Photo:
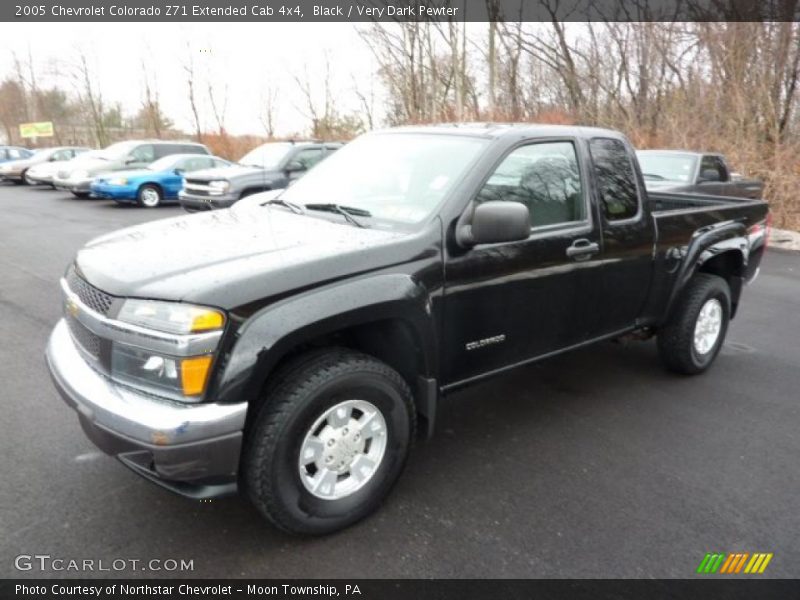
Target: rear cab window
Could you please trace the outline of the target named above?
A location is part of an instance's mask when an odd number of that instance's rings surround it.
[[[594,175],[601,207],[606,220],[612,223],[635,219],[640,213],[641,205],[634,167],[630,154],[625,144],[621,140],[610,138],[593,138],[589,143],[593,166]]]

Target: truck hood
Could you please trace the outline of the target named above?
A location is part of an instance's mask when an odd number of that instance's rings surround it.
[[[326,219],[294,214],[278,206],[263,207],[252,203],[240,210],[235,208],[162,220],[125,229],[94,239],[78,252],[76,259],[77,268],[88,282],[100,289],[117,296],[186,301],[229,309],[264,300],[287,291],[386,265],[401,258],[377,250],[391,245],[408,234],[358,227]]]
[[[186,176],[192,180],[207,181],[225,179],[229,180],[250,175],[261,175],[272,172],[256,167],[240,165],[237,164],[225,167],[195,171]]]

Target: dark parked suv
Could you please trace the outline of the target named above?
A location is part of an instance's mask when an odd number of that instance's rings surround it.
[[[343,144],[332,142],[280,142],[264,144],[249,152],[234,165],[228,168],[210,170],[193,173],[185,179],[183,190],[179,194],[179,202],[189,212],[229,207],[245,196],[264,191],[283,189],[313,166],[340,148]]]

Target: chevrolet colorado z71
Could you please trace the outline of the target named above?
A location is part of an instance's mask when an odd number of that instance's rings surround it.
[[[80,250],[61,282],[65,311],[50,338],[45,357],[56,386],[96,445],[151,481],[196,499],[242,490],[268,519],[286,531],[310,534],[328,533],[356,522],[378,506],[400,474],[416,431],[433,431],[438,398],[461,387],[554,354],[625,334],[655,335],[666,367],[685,374],[700,373],[715,360],[739,304],[743,285],[754,277],[766,245],[768,207],[763,201],[688,194],[648,194],[632,147],[620,133],[601,129],[555,126],[463,126],[400,128],[365,135],[334,154],[285,191],[254,195],[229,209],[157,221],[101,236]]]

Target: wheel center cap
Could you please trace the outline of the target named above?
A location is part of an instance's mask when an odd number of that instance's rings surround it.
[[[341,473],[347,472],[355,459],[360,454],[364,451],[365,443],[360,433],[356,429],[344,427],[336,430],[325,442],[325,451],[323,457],[323,466]]]

